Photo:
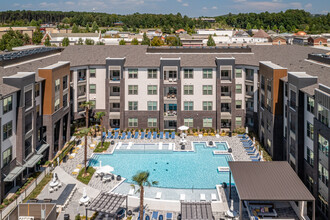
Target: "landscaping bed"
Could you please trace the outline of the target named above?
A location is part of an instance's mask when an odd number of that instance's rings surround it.
[[[88,167],[87,169],[87,173],[88,175],[84,177],[83,175],[85,170],[84,168],[81,169],[77,177],[78,180],[83,183],[87,185],[91,179],[93,175],[96,170],[92,167]]]
[[[31,193],[30,195],[25,198],[23,202],[25,203],[26,202],[29,200],[34,199],[36,199],[39,194],[40,194],[43,189],[49,182],[52,178],[52,173],[50,173],[46,175],[36,187]]]
[[[101,146],[101,142],[99,142],[94,151],[94,153],[98,153],[106,151],[109,147],[110,146],[110,142],[105,142],[103,143],[103,147]]]

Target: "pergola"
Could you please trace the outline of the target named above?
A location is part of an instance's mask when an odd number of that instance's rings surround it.
[[[114,193],[110,193],[102,192],[86,207],[86,216],[87,214],[87,210],[89,210],[103,213],[108,214],[111,216],[114,216],[119,208],[121,207],[125,200],[126,200],[126,209],[128,208],[127,199],[128,195],[122,195]]]
[[[312,220],[315,220],[315,199],[302,182],[295,172],[286,161],[253,162],[247,161],[229,161],[229,168],[230,166],[229,178],[231,178],[231,172],[235,183],[239,199],[239,205],[240,219],[242,219],[242,205],[243,201],[287,201],[289,202],[296,201],[300,204],[297,208],[298,212],[303,215],[307,212],[304,208],[306,200],[313,203],[313,213]]]
[[[212,214],[211,202],[181,202],[181,219],[184,220],[211,220],[213,219]]]

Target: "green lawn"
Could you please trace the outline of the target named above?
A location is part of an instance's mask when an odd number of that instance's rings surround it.
[[[101,145],[101,141],[97,146],[94,151],[95,153],[99,153],[105,151],[109,148],[110,144],[110,142],[104,142],[103,144],[103,148]]]
[[[33,199],[37,198],[37,197],[48,183],[52,178],[52,174],[50,173],[46,175],[37,186],[31,193],[30,195],[25,198],[23,202],[25,203],[26,202],[31,199]]]
[[[92,167],[88,167],[87,169],[87,173],[89,174],[88,176],[84,177],[83,176],[85,170],[83,167],[80,171],[77,177],[78,180],[83,183],[87,185],[91,179],[95,171],[96,170]]]

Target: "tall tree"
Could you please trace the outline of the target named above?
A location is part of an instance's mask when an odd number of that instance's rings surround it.
[[[51,46],[50,40],[49,36],[47,36],[44,43],[45,46]]]
[[[93,106],[93,102],[89,101],[82,103],[80,107],[86,108],[85,109],[85,118],[86,128],[90,127],[89,126],[89,111],[92,107]]]
[[[79,33],[80,31],[79,27],[74,23],[72,27],[72,33]]]
[[[95,41],[94,43],[94,40],[90,39],[86,39],[85,42],[86,45],[94,45]]]
[[[43,37],[43,35],[40,30],[40,29],[39,25],[34,32],[32,38],[32,42],[35,44],[40,44]]]
[[[142,40],[141,45],[150,45],[150,40],[147,36],[145,32],[143,35],[143,39]]]
[[[83,45],[84,43],[83,39],[81,38],[79,38],[77,44],[78,45]]]
[[[95,33],[97,31],[99,31],[99,27],[96,22],[95,20],[92,25],[92,32]]]
[[[139,43],[137,39],[135,38],[131,41],[131,45],[138,45]]]
[[[101,133],[102,131],[103,133],[104,128],[103,130],[104,126],[103,128],[104,124],[103,123],[103,118],[106,114],[106,113],[102,111],[100,112],[96,112],[94,116],[95,119],[99,122],[100,122]],[[101,139],[101,145],[103,148],[103,143],[104,139],[102,138]],[[101,136],[102,137],[102,133]]]
[[[149,179],[150,173],[147,171],[142,171],[144,172],[139,172],[131,178],[136,185],[138,185],[139,189],[136,191],[140,193],[140,210],[139,208],[140,215],[140,219],[145,219],[143,218],[144,206],[144,188],[145,186],[149,187],[151,186],[158,185],[158,182],[156,181],[151,181],[151,183]],[[135,189],[135,185],[133,184],[130,186],[134,189]]]
[[[24,35],[23,42],[24,40],[24,44],[30,44],[31,43],[31,39],[29,35],[26,33]]]
[[[66,38],[63,38],[62,42],[62,46],[66,47],[69,46],[70,42],[68,37],[64,37]]]
[[[122,39],[119,41],[119,45],[126,45],[126,43],[124,39]]]
[[[151,44],[150,42],[151,46],[160,46],[164,45],[164,44],[163,40],[159,37],[154,37],[151,42]]]
[[[85,169],[84,171],[85,177],[87,173],[87,149],[88,135],[90,134],[91,130],[90,128],[83,128],[82,129],[81,128],[77,134],[77,135],[79,138],[83,138],[84,136],[84,165]]]
[[[216,45],[212,36],[210,35],[209,35],[207,43],[207,46],[216,46]]]

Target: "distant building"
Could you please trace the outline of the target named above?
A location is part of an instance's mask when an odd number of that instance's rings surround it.
[[[25,27],[0,27],[0,40],[4,34],[5,34],[11,29],[15,31],[19,31],[20,33],[24,35],[24,34],[28,34],[29,37],[32,38],[34,31],[35,33],[36,27],[32,26],[29,26]]]
[[[117,21],[119,22],[115,22],[114,25],[115,26],[123,26],[125,24],[121,21]]]
[[[246,32],[251,36],[255,34],[260,30],[257,29],[250,29]]]
[[[237,37],[249,37],[249,34],[246,32],[242,30],[238,30],[240,31],[236,31],[234,35],[232,36]]]
[[[182,46],[185,47],[199,47],[203,46],[203,39],[181,39]]]
[[[215,23],[216,22],[215,18],[201,18],[202,21],[210,22],[211,23]]]
[[[308,43],[308,37],[306,36],[294,36],[293,39],[293,44],[302,45],[307,45]]]
[[[284,45],[288,44],[286,42],[286,38],[282,36],[274,36],[272,37],[271,38],[272,44],[275,45]]]
[[[54,44],[58,46],[62,46],[62,43],[63,39],[67,37],[68,38],[70,43],[68,44],[72,45],[77,44],[80,38],[85,42],[87,38],[88,39],[93,40],[95,44],[98,42],[100,42],[102,38],[101,33],[46,33],[43,38],[42,41],[43,44],[48,36],[51,44]]]
[[[316,37],[310,37],[306,40],[308,40],[308,44],[311,45],[315,46],[320,45],[326,45],[327,43],[327,39],[324,37],[318,36],[314,36]]]
[[[179,29],[174,32],[177,34],[188,34],[186,33],[188,32],[183,29]]]
[[[265,43],[270,41],[270,36],[263,30],[261,29],[252,36],[254,37],[252,37],[254,42],[257,43]]]
[[[216,29],[199,29],[198,31],[197,29],[197,34],[200,35],[210,35],[223,36],[227,36],[232,37],[233,35],[233,30]]]

